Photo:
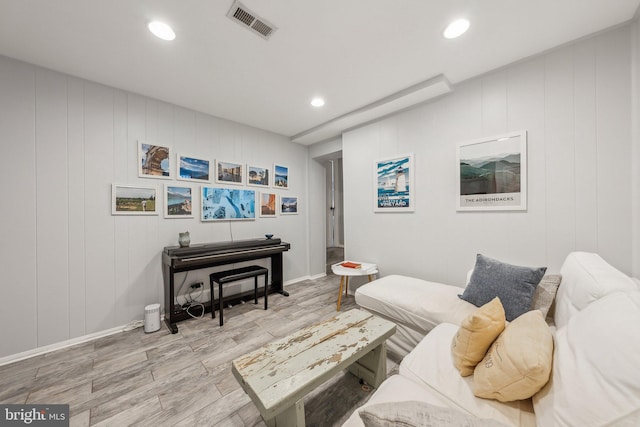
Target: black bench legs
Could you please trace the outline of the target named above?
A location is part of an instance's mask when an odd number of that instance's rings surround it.
[[[264,282],[265,286],[264,297],[264,309],[267,310],[268,306],[267,292],[268,290],[268,269],[257,265],[253,265],[236,269],[212,273],[210,276],[211,305],[212,318],[215,318],[215,310],[213,300],[214,283],[217,283],[219,292],[219,322],[221,327],[224,323],[223,316],[223,306],[224,302],[223,291],[223,285],[228,283],[254,277],[254,296],[255,304],[258,304],[258,277],[264,274]]]

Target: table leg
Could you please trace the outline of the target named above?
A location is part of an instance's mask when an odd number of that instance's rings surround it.
[[[299,400],[299,401],[271,419],[264,421],[268,427],[305,427],[305,419],[303,398]]]
[[[384,342],[348,367],[349,371],[366,382],[368,384],[376,388],[385,380],[387,371],[386,343]]]
[[[372,275],[368,275],[368,279],[370,283],[372,280]]]
[[[348,295],[349,276],[346,276],[345,294],[345,297],[349,296]]]
[[[345,276],[341,276],[339,292],[336,311],[340,311],[341,300],[342,294],[343,284]]]

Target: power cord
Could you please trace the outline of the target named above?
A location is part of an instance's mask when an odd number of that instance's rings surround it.
[[[205,308],[203,303],[197,300],[197,298],[201,297],[204,291],[204,287],[200,285],[200,293],[194,298],[192,294],[193,293],[193,289],[184,295],[185,301],[181,306],[182,310],[186,312],[190,317],[200,319],[204,317]],[[182,294],[182,290],[187,281],[189,271],[187,271],[184,277],[182,282],[179,287],[178,292],[176,296],[176,302],[180,303],[178,302],[178,296]],[[195,307],[199,307],[201,312],[199,316],[192,313],[189,311]]]
[[[188,298],[185,296],[187,300],[186,304],[186,309],[184,305],[183,308],[190,317],[200,319],[204,317],[205,309],[204,304],[196,299],[203,295],[204,289],[204,285],[203,287],[201,283],[199,294],[195,297],[192,296],[193,291],[193,287],[188,293]],[[199,316],[195,315],[189,311],[191,309],[195,307],[199,307],[201,312]]]
[[[176,298],[176,303],[178,303],[179,305],[178,296],[181,295],[183,287],[187,280],[189,273],[189,271],[187,271],[183,279],[183,280],[178,289],[178,291],[175,298]],[[184,310],[184,305],[182,305],[181,306]],[[185,303],[186,305],[186,300]]]

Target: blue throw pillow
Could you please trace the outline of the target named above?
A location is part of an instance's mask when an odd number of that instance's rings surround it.
[[[476,263],[469,282],[460,298],[469,302],[479,307],[487,303],[497,296],[500,300],[505,310],[506,321],[511,321],[531,309],[533,296],[537,286],[546,272],[546,267],[532,268],[512,265],[478,254],[476,258]]]

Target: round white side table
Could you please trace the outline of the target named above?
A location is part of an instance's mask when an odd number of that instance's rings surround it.
[[[341,276],[339,293],[337,303],[337,307],[336,311],[340,311],[341,302],[343,286],[344,285],[345,298],[348,294],[348,289],[349,277],[356,276],[368,276],[369,281],[372,281],[372,276],[378,273],[377,265],[375,264],[356,261],[350,261],[346,260],[332,265],[332,272],[336,275]],[[341,266],[344,263],[348,263],[348,262],[360,264],[360,268],[354,268]]]

